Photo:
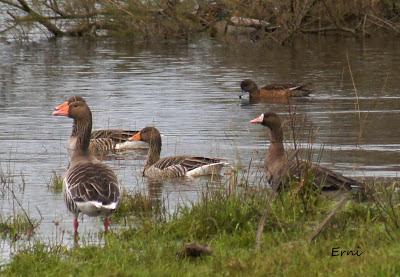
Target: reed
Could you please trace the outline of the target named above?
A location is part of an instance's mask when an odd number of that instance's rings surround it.
[[[48,184],[48,189],[54,193],[61,193],[63,189],[63,177],[60,175],[55,171],[54,170],[51,178]]]

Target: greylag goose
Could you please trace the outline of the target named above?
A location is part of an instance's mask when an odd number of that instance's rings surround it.
[[[72,152],[71,161],[64,180],[64,198],[68,208],[74,215],[74,232],[76,236],[78,232],[78,216],[80,212],[89,216],[103,216],[105,232],[108,232],[109,222],[109,216],[117,209],[120,199],[120,191],[117,177],[111,168],[97,160],[89,151],[90,136],[92,127],[92,115],[90,110],[85,101],[74,101],[69,104],[65,102],[61,105],[57,106],[52,114],[54,116],[65,116],[73,119],[73,127],[71,137],[75,137],[75,145]]]
[[[131,141],[127,140],[133,135],[137,133],[138,131],[118,129],[103,129],[101,130],[95,130],[91,132],[89,151],[94,154],[102,154],[113,153],[117,151],[129,150],[136,149],[145,149],[149,147],[148,143]],[[80,101],[85,102],[84,98],[80,96],[71,96],[67,101],[57,107],[58,109],[62,109],[64,105],[68,105],[76,101]],[[72,136],[69,139],[68,147],[72,152],[75,145],[76,137]]]
[[[160,155],[162,144],[160,133],[155,127],[146,127],[141,130],[129,140],[148,142],[150,146],[147,158],[143,172],[143,176],[154,178],[171,178],[187,176],[188,177],[195,177],[205,175],[219,174],[223,166],[229,165],[221,159],[217,158],[211,158],[195,156],[175,156],[165,157],[160,159]]]
[[[298,173],[306,168],[310,168],[314,173],[316,185],[322,185],[323,189],[331,190],[344,188],[344,189],[349,190],[353,187],[361,187],[361,183],[355,180],[332,171],[326,168],[310,162],[300,160],[298,164],[295,156],[289,157],[286,155],[283,143],[283,134],[280,117],[276,114],[272,112],[267,112],[262,114],[249,122],[253,124],[260,124],[269,128],[270,130],[270,145],[265,157],[265,166],[268,180],[274,190],[280,190],[287,182],[289,177],[294,176],[298,177]]]
[[[308,96],[311,92],[311,90],[306,88],[306,85],[287,83],[289,84],[272,84],[264,86],[265,87],[258,88],[257,84],[251,79],[245,79],[240,84],[242,91],[240,98],[248,91],[250,99],[273,99],[280,98],[297,97],[301,97]]]

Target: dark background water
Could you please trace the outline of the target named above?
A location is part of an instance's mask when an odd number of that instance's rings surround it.
[[[137,45],[107,41],[64,40],[35,42],[24,44],[0,43],[0,165],[3,171],[13,173],[16,187],[26,183],[23,192],[16,189],[18,198],[33,217],[38,218],[40,213],[43,218],[37,237],[53,240],[60,230],[72,231],[72,217],[66,209],[61,194],[55,194],[47,188],[54,170],[62,175],[68,163],[66,142],[71,130],[71,119],[51,117],[52,108],[74,94],[85,96],[92,110],[95,128],[123,128],[138,129],[153,124],[164,134],[162,156],[178,153],[225,157],[230,163],[246,166],[251,159],[254,167],[260,166],[267,144],[267,130],[259,126],[250,126],[249,120],[270,109],[287,118],[288,105],[280,103],[252,103],[238,98],[240,80],[251,77],[260,85],[276,82],[295,81],[313,83],[314,92],[311,97],[304,100],[294,100],[293,105],[298,115],[305,115],[316,131],[314,149],[324,149],[321,163],[346,175],[357,177],[397,177],[399,170],[400,131],[399,124],[400,98],[400,42],[395,40],[355,40],[351,38],[332,38],[319,40],[315,38],[298,42],[290,48],[249,45],[225,45],[209,40],[186,44],[178,43]],[[171,209],[181,202],[195,200],[204,183],[195,181],[171,182],[155,186],[147,183],[140,175],[146,154],[140,150],[107,161],[116,171],[124,187],[128,189],[139,189],[149,192],[153,197],[168,200]],[[97,219],[85,218],[80,227],[81,233],[88,234],[101,230],[101,222]],[[12,213],[12,200],[3,196],[0,200],[0,212],[4,217]],[[0,245],[2,257],[7,259],[13,248],[5,240]],[[358,97],[359,110],[356,105],[357,98],[349,72],[348,60],[351,66]],[[67,244],[71,238],[69,232],[65,239]],[[57,228],[54,221],[61,222]],[[286,144],[291,148],[291,139]]]

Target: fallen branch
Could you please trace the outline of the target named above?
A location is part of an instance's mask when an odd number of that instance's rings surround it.
[[[339,201],[334,208],[323,221],[317,228],[311,237],[310,236],[309,242],[311,242],[317,238],[318,236],[325,228],[331,221],[336,214],[344,205],[349,200],[348,198],[348,194],[346,194],[342,196],[342,197]]]
[[[271,24],[268,22],[261,20],[249,18],[234,16],[233,15],[230,19],[230,22],[234,25],[246,27],[251,27],[258,28],[270,26]]]
[[[311,29],[302,29],[301,32],[304,33],[316,33],[332,31],[339,31],[348,32],[354,35],[356,34],[355,30],[343,27],[339,27],[334,25],[333,26],[329,26],[317,28]]]

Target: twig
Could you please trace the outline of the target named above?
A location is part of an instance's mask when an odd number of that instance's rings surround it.
[[[339,20],[333,15],[327,3],[326,4],[326,0],[322,1],[322,2],[325,7],[327,12],[333,23],[337,28],[343,31],[344,31],[354,34],[352,35],[356,35],[356,33],[355,29],[351,29],[346,27],[344,27],[339,24]]]
[[[104,0],[109,3],[113,6],[117,8],[119,10],[127,14],[132,17],[134,17],[134,13],[133,15],[131,12],[124,8],[119,5],[112,0]]]
[[[356,32],[352,29],[347,28],[343,27],[337,27],[336,25],[334,26],[329,26],[317,28],[309,29],[302,29],[301,32],[304,33],[318,33],[332,31],[339,31],[348,32],[354,35],[355,33]]]
[[[346,195],[343,195],[339,202],[338,202],[334,208],[323,221],[317,228],[311,237],[310,236],[309,242],[311,242],[317,238],[318,236],[325,228],[336,214],[344,205],[349,199],[348,198],[348,194],[344,194]]]
[[[8,188],[11,193],[12,193],[13,197],[13,198],[21,209],[25,216],[32,229],[36,228],[35,227],[35,226],[30,219],[30,218],[26,211],[23,207],[22,205],[16,196],[13,189],[9,188]]]
[[[297,139],[295,131],[295,117],[296,113],[292,110],[292,106],[290,97],[287,98],[288,102],[288,110],[290,117],[290,121],[293,140],[293,144],[294,148],[296,162],[299,179],[301,179],[302,174],[300,167],[300,162],[297,149],[298,151]]]
[[[266,195],[266,199],[267,205],[263,212],[263,213],[258,224],[256,236],[256,240],[255,249],[257,251],[259,251],[261,244],[262,236],[266,222],[270,209],[271,211],[271,206],[269,198],[268,200],[268,195]],[[277,194],[274,194],[271,200],[274,201],[276,197]]]
[[[390,22],[386,20],[380,18],[374,15],[370,14],[368,14],[370,18],[371,16],[372,18],[377,20],[377,21],[381,22],[386,25],[390,27],[391,29],[397,33],[400,33],[400,32],[397,28],[396,26],[395,26]],[[373,23],[379,26],[384,27],[381,25],[377,24],[374,22],[370,20]]]
[[[18,24],[16,23],[10,26],[5,28],[6,29],[0,30],[0,34],[3,33],[5,33],[18,26]]]
[[[356,87],[352,72],[350,63],[348,55],[348,52],[346,52],[346,57],[349,71],[353,86],[356,98],[356,108],[358,112],[359,126],[360,129],[359,138],[362,137],[361,122],[361,114],[359,100],[358,92]]]
[[[0,3],[3,3],[14,7],[20,9],[22,9],[22,7],[18,5],[17,4],[7,0],[0,0]]]
[[[362,121],[361,128],[363,130],[367,122],[367,119],[370,113],[370,109],[371,110],[370,108],[367,113],[365,115]],[[386,87],[389,75],[390,74],[387,74],[383,85],[381,90],[378,96],[381,96],[383,93]],[[373,104],[372,109],[375,109],[378,103],[379,97],[377,97]]]
[[[258,251],[259,251],[261,243],[262,236],[266,222],[267,217],[268,215],[269,209],[270,208],[266,207],[263,212],[263,214],[260,219],[257,229],[256,237],[256,241],[255,250]]]
[[[364,37],[365,35],[365,27],[367,19],[367,14],[365,14],[363,21],[362,29],[363,33]]]

